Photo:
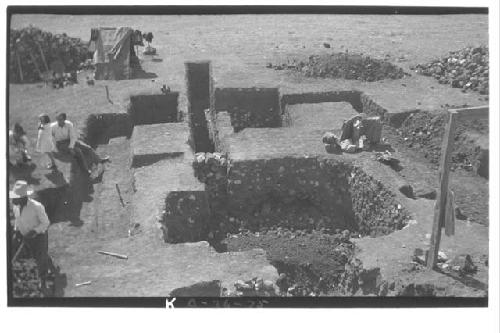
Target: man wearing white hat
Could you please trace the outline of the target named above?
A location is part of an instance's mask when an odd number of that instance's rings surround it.
[[[46,289],[46,281],[49,262],[48,249],[48,235],[47,231],[50,224],[48,217],[42,204],[28,197],[34,192],[29,189],[26,181],[17,180],[9,196],[12,201],[14,214],[14,230],[18,231],[22,234],[24,242],[33,252],[39,271],[42,284],[42,289]]]

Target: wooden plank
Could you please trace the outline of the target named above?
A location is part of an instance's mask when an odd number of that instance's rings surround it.
[[[437,259],[441,237],[441,230],[444,225],[448,190],[450,165],[456,126],[456,119],[457,113],[451,110],[448,114],[448,121],[443,139],[439,172],[440,185],[437,192],[437,197],[434,209],[434,217],[430,248],[427,257],[427,269],[433,269],[437,263]]]
[[[474,107],[459,109],[454,109],[449,111],[457,114],[456,119],[461,120],[471,120],[476,119],[487,118],[489,114],[489,107],[487,106],[482,106],[478,107]]]
[[[452,190],[448,190],[447,203],[446,202],[445,224],[445,235],[448,236],[453,236],[455,233],[455,204],[454,193]]]

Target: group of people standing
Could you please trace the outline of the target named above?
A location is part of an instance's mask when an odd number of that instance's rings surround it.
[[[72,122],[68,120],[65,113],[59,113],[56,117],[56,122],[51,123],[50,118],[47,114],[40,114],[39,119],[38,134],[36,146],[36,151],[47,156],[48,162],[47,169],[57,170],[57,166],[54,159],[54,152],[72,155],[84,173],[90,175],[92,171],[92,167],[100,163],[108,161],[110,157],[100,158],[92,148],[83,141],[78,139],[77,132]],[[9,164],[18,166],[30,162],[31,158],[28,151],[29,141],[24,130],[20,124],[15,123],[13,130],[9,131]]]
[[[13,219],[10,221],[14,228],[14,232],[22,237],[23,244],[30,249],[37,263],[41,284],[42,291],[46,291],[46,281],[51,260],[48,254],[48,228],[50,224],[44,205],[30,197],[33,192],[26,180],[17,180],[9,194],[12,204]],[[68,154],[74,157],[83,173],[87,175],[91,174],[93,166],[109,161],[109,157],[100,158],[92,148],[84,142],[78,139],[77,132],[72,122],[68,121],[65,113],[59,113],[56,117],[56,122],[51,123],[49,116],[45,114],[39,115],[38,137],[37,135],[36,151],[43,154],[47,163],[45,167],[57,172],[57,166],[54,154]],[[29,152],[29,142],[26,133],[20,124],[16,123],[9,133],[9,165],[21,166],[32,161]]]

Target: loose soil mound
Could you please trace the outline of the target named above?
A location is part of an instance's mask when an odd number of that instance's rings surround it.
[[[338,284],[346,263],[351,259],[355,247],[349,240],[350,235],[348,231],[331,235],[318,231],[307,233],[303,231],[294,231],[282,228],[278,228],[258,233],[244,232],[230,237],[225,240],[228,251],[243,251],[255,248],[261,248],[265,250],[269,261],[279,270],[280,278],[277,283],[282,296],[315,296],[331,294]]]
[[[295,70],[308,77],[337,78],[351,80],[356,80],[372,82],[387,79],[399,79],[407,75],[402,69],[385,60],[379,60],[360,54],[342,53],[343,52],[324,55],[311,55],[307,61],[300,61],[294,60],[292,64],[273,66],[267,65],[277,70],[286,68]]]
[[[485,46],[479,47],[468,47],[458,51],[454,51],[443,57],[425,64],[420,64],[412,68],[418,73],[427,76],[432,76],[442,84],[449,84],[455,88],[461,88],[463,92],[472,91],[476,91],[483,95],[489,95],[489,49]]]
[[[431,162],[434,166],[438,167],[442,145],[442,140],[446,123],[446,115],[443,113],[438,115],[427,112],[420,112],[412,115],[405,120],[398,132],[404,139],[405,144],[410,148],[421,150],[425,158]],[[452,170],[459,168],[469,171],[473,170],[478,164],[482,154],[481,149],[471,138],[470,133],[474,132],[482,136],[488,137],[488,119],[468,121],[458,125],[455,136],[452,157]]]

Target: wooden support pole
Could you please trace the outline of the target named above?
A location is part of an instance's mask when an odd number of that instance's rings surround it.
[[[28,52],[34,65],[40,76],[41,77],[43,77],[43,74],[38,66],[36,59],[31,51]]]
[[[109,89],[107,85],[105,85],[106,97],[108,101],[110,104],[114,104],[112,100],[110,98],[109,93]]]
[[[15,54],[16,52],[16,58],[19,70],[20,78],[22,83],[24,81],[22,68],[20,59],[19,54],[16,50]]]
[[[37,45],[39,49],[41,56],[45,69],[46,72],[49,72],[49,68],[46,61],[41,45],[37,42],[35,42]]]
[[[443,139],[439,172],[439,177],[440,185],[437,192],[437,197],[434,209],[434,216],[430,247],[430,248],[427,254],[427,268],[432,269],[436,266],[441,237],[441,233],[445,218],[449,179],[450,164],[453,147],[456,125],[456,119],[457,113],[454,111],[449,111],[448,116],[448,120]]]

